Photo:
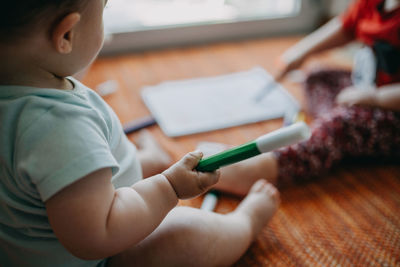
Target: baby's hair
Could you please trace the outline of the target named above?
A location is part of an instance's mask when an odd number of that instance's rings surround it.
[[[13,0],[9,1],[5,1],[2,5],[0,13],[0,42],[6,42],[16,40],[30,34],[34,34],[34,30],[40,27],[49,27],[46,30],[50,31],[52,26],[69,13],[82,10],[90,0]]]

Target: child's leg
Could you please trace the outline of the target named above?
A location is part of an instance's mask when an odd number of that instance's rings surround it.
[[[328,171],[344,158],[356,158],[373,157],[378,158],[399,157],[400,155],[400,114],[387,110],[376,108],[358,106],[350,107],[338,106],[329,113],[317,119],[313,125],[313,131],[310,139],[296,146],[291,146],[277,152],[278,168],[279,172],[278,182],[283,184],[288,183],[305,181],[310,179],[315,178]]]
[[[160,173],[170,166],[171,162],[171,159],[167,152],[162,149],[158,143],[147,130],[142,130],[139,134],[135,140],[138,148],[138,153],[139,159],[141,163],[143,173],[143,177],[149,177],[156,174]]]
[[[329,112],[335,105],[335,99],[338,93],[344,89],[352,85],[351,77],[351,73],[350,71],[335,69],[323,69],[314,72],[309,75],[306,80],[304,84],[304,91],[307,107],[307,113],[315,117],[318,117]]]
[[[229,266],[238,260],[245,252],[251,243],[258,235],[274,214],[279,203],[279,194],[273,186],[262,180],[255,184],[248,195],[234,212],[224,215],[186,207],[179,207],[170,212],[158,228],[149,236],[138,245],[127,251],[110,259],[109,266],[208,266]]]
[[[265,153],[238,163],[228,166],[224,167],[220,169],[221,174],[218,182],[215,186],[216,189],[238,195],[242,196],[246,195],[249,191],[252,185],[258,180],[263,178],[272,184],[276,184],[278,173],[278,163],[276,158],[273,153]]]
[[[351,107],[338,106],[329,113],[321,117],[315,121],[311,138],[307,141],[295,146],[288,147],[277,152],[278,168],[279,172],[278,183],[285,184],[289,183],[306,181],[320,176],[328,171],[334,166],[345,158],[361,158],[372,157],[377,159],[381,159],[400,156],[400,113],[390,111],[377,108],[357,106]]]
[[[314,122],[311,138],[299,144],[287,147],[274,152],[274,154],[265,154],[221,169],[221,177],[216,186],[218,189],[237,194],[243,194],[247,192],[250,183],[256,179],[264,177],[269,181],[282,185],[301,182],[320,176],[328,171],[345,157],[378,157],[382,158],[395,157],[400,157],[400,113],[381,109],[366,107],[348,107],[338,106]]]

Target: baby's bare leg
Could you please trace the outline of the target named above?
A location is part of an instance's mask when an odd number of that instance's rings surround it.
[[[248,195],[234,212],[225,215],[209,212],[187,207],[178,207],[172,211],[155,231],[138,245],[125,252],[110,259],[108,266],[229,266],[238,260],[245,252],[252,242],[258,235],[274,214],[279,204],[279,194],[273,186],[261,180],[254,185]]]
[[[215,186],[216,189],[238,195],[245,196],[249,191],[252,185],[258,180],[262,178],[273,184],[276,184],[278,173],[278,166],[277,161],[273,153],[265,153],[237,163],[220,168],[221,174],[219,181]],[[197,149],[203,152],[205,158],[230,148],[231,146],[221,143],[203,142],[198,145]]]
[[[142,130],[136,138],[135,140],[138,148],[138,155],[142,168],[144,178],[160,173],[169,167],[171,163],[171,157],[167,153],[158,143],[148,131]]]
[[[221,173],[219,181],[215,186],[219,190],[239,195],[246,195],[249,191],[252,185],[258,180],[262,178],[273,184],[276,184],[278,173],[278,168],[277,161],[273,153],[265,153],[238,163],[221,168]]]

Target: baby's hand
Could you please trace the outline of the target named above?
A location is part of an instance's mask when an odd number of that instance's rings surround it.
[[[195,168],[202,157],[203,156],[202,152],[196,151],[187,154],[179,161],[166,170],[162,173],[168,180],[171,184],[177,194],[178,198],[183,199],[194,197],[203,193],[218,181],[219,177],[219,171],[211,172],[200,172],[195,170]]]
[[[351,106],[354,105],[366,105],[373,106],[375,101],[375,91],[373,90],[365,89],[367,90],[359,89],[354,87],[350,87],[343,90],[337,95],[336,100],[338,104]]]

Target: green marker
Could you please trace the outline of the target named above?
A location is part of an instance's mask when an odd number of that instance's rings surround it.
[[[262,136],[254,140],[244,144],[208,157],[200,160],[200,161],[196,168],[198,171],[207,172],[211,172],[223,166],[229,165],[249,158],[254,156],[274,150],[278,148],[286,146],[308,139],[311,134],[309,127],[303,122],[300,122],[277,130]]]

